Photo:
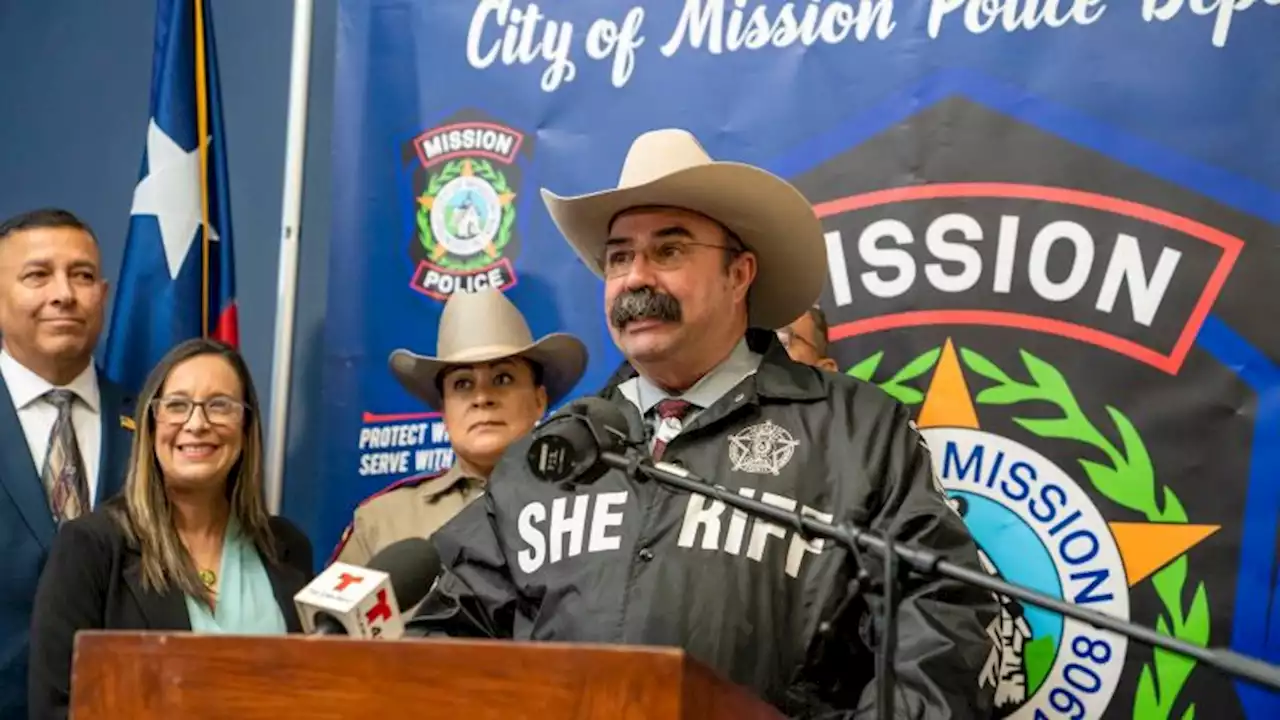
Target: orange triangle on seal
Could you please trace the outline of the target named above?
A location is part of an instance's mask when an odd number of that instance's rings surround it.
[[[917,420],[918,427],[952,427],[978,429],[979,425],[975,409],[952,340],[948,338],[943,347]]]
[[[1177,523],[1135,523],[1113,522],[1109,524],[1125,567],[1128,584],[1133,587],[1220,529],[1218,525],[1200,525]]]

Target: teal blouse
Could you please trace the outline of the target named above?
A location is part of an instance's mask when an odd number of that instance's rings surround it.
[[[261,557],[251,539],[242,532],[238,522],[233,514],[226,529],[219,572],[219,584],[215,610],[211,612],[203,602],[188,595],[185,600],[192,631],[197,633],[251,635],[281,635],[287,632],[285,621]]]

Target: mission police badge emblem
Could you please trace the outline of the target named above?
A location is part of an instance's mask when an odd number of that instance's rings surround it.
[[[517,283],[512,261],[518,252],[517,205],[521,176],[518,157],[530,155],[529,138],[520,131],[468,111],[419,135],[411,143],[407,154],[418,162],[414,173],[410,254],[416,266],[410,284],[415,290],[442,301],[457,291],[470,292],[490,288],[505,290]]]
[[[1278,470],[1264,435],[1277,410],[1258,402],[1259,380],[1238,375],[1280,359],[1280,343],[1259,303],[1280,271],[1278,254],[1244,238],[1275,238],[1277,227],[1206,195],[1083,144],[1105,134],[1077,119],[1052,126],[1023,93],[959,84],[924,101],[913,95],[878,132],[868,134],[866,117],[851,125],[843,149],[832,149],[832,135],[807,148],[814,157],[789,159],[791,180],[808,196],[825,225],[830,277],[823,299],[836,359],[846,373],[877,385],[908,408],[930,451],[938,482],[973,534],[987,572],[1080,606],[1143,625],[1182,641],[1263,655],[1263,640],[1239,627],[1265,627],[1273,590],[1275,512],[1251,499]],[[998,717],[1026,719],[1244,717],[1267,717],[1265,693],[1252,694],[1191,660],[1156,651],[1012,598],[996,597],[1002,612],[986,630],[993,646],[979,682],[994,693]],[[1246,541],[1256,517],[1267,540],[1262,552]],[[902,148],[912,148],[911,165],[902,165]],[[1171,167],[1166,156],[1146,167]]]

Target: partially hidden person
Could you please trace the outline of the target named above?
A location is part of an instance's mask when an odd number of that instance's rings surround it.
[[[585,345],[575,336],[556,332],[534,340],[524,315],[503,293],[493,288],[471,293],[457,292],[448,299],[440,317],[436,355],[427,357],[402,348],[390,356],[391,371],[401,384],[431,409],[440,412],[456,459],[446,472],[417,475],[400,480],[360,503],[331,560],[362,566],[385,546],[408,537],[428,537],[483,493],[488,477],[508,445],[527,434],[547,412],[576,386],[586,367],[588,355]]]
[[[27,717],[29,634],[35,589],[60,524],[85,514],[121,489],[127,466],[133,426],[131,394],[108,378],[92,359],[103,326],[107,284],[102,275],[100,250],[94,231],[73,213],[55,207],[24,212],[0,223],[0,549],[5,582],[0,583],[0,718]]]

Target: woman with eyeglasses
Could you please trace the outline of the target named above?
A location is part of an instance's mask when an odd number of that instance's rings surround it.
[[[135,435],[124,491],[94,512],[61,525],[38,587],[32,623],[29,685],[31,719],[65,718],[68,712],[73,639],[83,629],[169,630],[235,634],[282,634],[302,630],[291,598],[312,578],[312,548],[306,537],[288,520],[268,515],[263,496],[263,441],[256,395],[245,361],[234,349],[212,340],[194,339],[173,348],[150,374],[137,405]]]

